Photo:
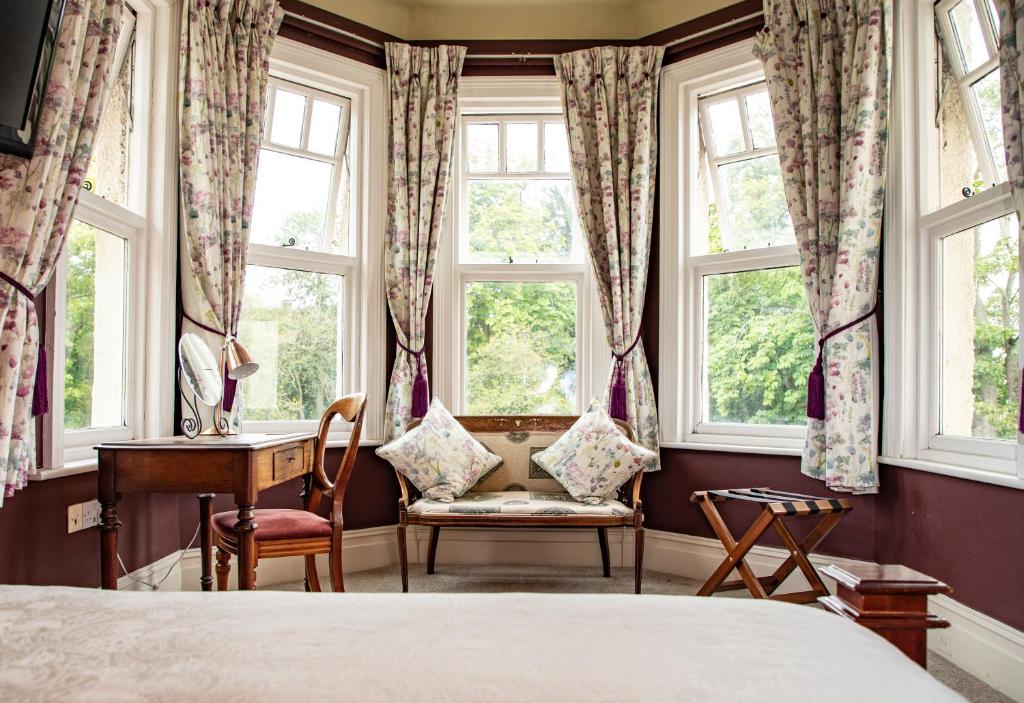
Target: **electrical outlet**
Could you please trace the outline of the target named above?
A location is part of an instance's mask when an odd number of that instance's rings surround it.
[[[76,504],[67,507],[67,531],[69,534],[81,530],[83,523],[83,508],[82,504]]]
[[[98,500],[94,499],[82,504],[82,529],[87,529],[95,527],[99,524],[100,512],[100,505]]]

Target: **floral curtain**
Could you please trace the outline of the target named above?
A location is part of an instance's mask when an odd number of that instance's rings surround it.
[[[765,0],[766,27],[757,37],[754,53],[764,64],[774,120],[785,191],[799,249],[801,271],[819,342],[820,357],[809,381],[808,427],[802,465],[803,473],[823,480],[832,490],[859,493],[877,493],[877,407],[872,334],[875,317],[887,142],[889,41],[885,0]]]
[[[426,361],[424,357],[425,319],[430,296],[451,168],[451,158],[455,132],[458,86],[466,51],[464,46],[415,47],[399,43],[387,43],[386,50],[389,97],[389,179],[385,258],[385,280],[389,307],[396,331],[398,346],[386,403],[385,440],[393,439],[411,419],[425,415],[429,398]]]
[[[608,412],[634,426],[639,443],[658,452],[659,430],[654,391],[640,333],[646,291],[657,167],[657,100],[659,75],[664,53],[663,47],[617,47],[607,46],[557,56],[555,63],[567,122],[573,177],[580,218],[595,276],[609,346],[615,359],[609,381]]]
[[[185,0],[182,11],[179,70],[180,112],[179,134],[182,211],[182,252],[181,285],[186,329],[202,330],[215,350],[238,331],[246,268],[246,261],[269,72],[269,54],[284,14],[276,0]],[[232,410],[234,382],[225,383],[224,410]]]
[[[41,367],[41,385],[45,380],[45,357],[40,355],[38,323],[34,298],[47,286],[60,256],[89,161],[90,151],[109,90],[111,63],[121,26],[122,0],[67,0],[55,44],[56,48],[37,126],[33,155],[28,159],[0,154],[0,319],[4,320],[0,334],[0,478],[3,482],[0,504],[26,485],[29,473],[35,469],[34,415],[45,411],[45,394],[36,393],[37,362]]]
[[[1024,235],[1024,146],[1021,142],[1021,116],[1024,99],[1024,55],[1018,42],[1018,29],[1024,37],[1024,0],[995,0],[1000,24],[1000,60],[1002,117],[1007,167],[1015,208],[1021,228],[1019,235],[1019,262],[1018,271],[1024,271]],[[1024,432],[1024,397],[1021,397],[1018,424],[1018,432]],[[1024,382],[1020,389],[1024,395]]]

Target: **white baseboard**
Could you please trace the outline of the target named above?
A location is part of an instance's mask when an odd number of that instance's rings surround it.
[[[931,611],[950,621],[951,628],[929,632],[929,648],[1011,698],[1024,703],[1024,633],[943,595],[930,600]],[[442,530],[437,555],[438,564],[497,564],[600,567],[600,554],[595,529],[530,529],[447,528]],[[645,533],[645,569],[698,580],[706,579],[725,555],[721,544],[715,539],[647,529]],[[343,544],[343,561],[345,573],[384,567],[398,563],[395,525],[346,531]],[[175,552],[131,573],[137,579],[152,582],[172,570],[160,590],[198,590],[201,567],[199,549]],[[302,557],[265,559],[257,567],[257,584],[268,585],[302,580],[304,571]],[[611,565],[631,568],[634,560],[634,536],[632,528],[608,528]],[[747,563],[760,574],[772,572],[789,553],[782,548],[757,546],[752,549]],[[411,525],[407,536],[410,563],[425,563],[430,529]],[[810,559],[818,567],[833,563],[841,567],[865,563],[854,559],[814,555]],[[781,592],[807,589],[807,583],[798,570],[780,588]],[[125,576],[119,580],[119,589],[149,590]],[[323,581],[328,573],[326,554],[318,556],[318,568]],[[229,587],[236,588],[234,567]],[[826,578],[826,585],[833,589],[834,584]]]
[[[398,562],[397,544],[393,525],[346,531],[343,540],[343,569],[347,573],[384,567]],[[130,577],[151,583],[168,576],[159,589],[165,591],[199,591],[202,566],[200,548],[186,550],[179,550],[132,572]],[[256,581],[260,585],[272,585],[298,581],[304,579],[304,561],[302,557],[281,557],[261,560],[257,567]],[[148,586],[133,580],[128,576],[122,576],[117,583],[120,590],[151,590]],[[329,568],[326,554],[317,556],[317,566],[322,582],[329,580]],[[229,589],[237,588],[237,561],[232,558],[232,569],[229,578]]]

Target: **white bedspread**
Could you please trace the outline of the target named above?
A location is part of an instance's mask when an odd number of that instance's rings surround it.
[[[496,701],[618,702],[629,701],[774,701],[937,702],[962,700],[878,636],[834,615],[807,607],[742,599],[619,595],[466,594],[146,593],[14,586],[0,588],[0,701],[206,701],[252,703],[443,701],[482,703]]]

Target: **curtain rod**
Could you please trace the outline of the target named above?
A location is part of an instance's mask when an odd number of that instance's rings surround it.
[[[725,28],[763,16],[763,12],[759,11],[718,24],[713,27],[678,38],[664,44],[666,49],[721,30]],[[338,34],[343,35],[379,49],[385,49],[383,44],[362,36],[310,18],[292,11],[285,11],[287,15]],[[516,59],[547,58],[554,59],[558,54],[546,54],[528,53],[494,54],[483,54],[475,53],[467,55],[474,58],[495,59]]]

